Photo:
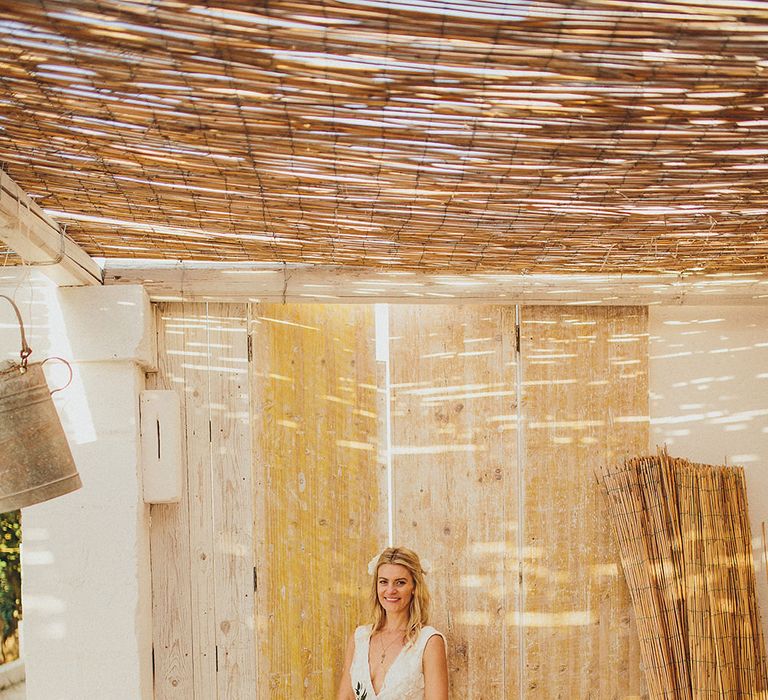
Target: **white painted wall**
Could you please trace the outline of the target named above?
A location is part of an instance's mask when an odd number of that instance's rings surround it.
[[[658,307],[649,307],[650,358],[649,372],[651,430],[649,448],[654,452],[657,445],[667,444],[671,454],[704,463],[741,465],[745,468],[757,581],[764,633],[768,641],[768,583],[762,530],[763,522],[768,528],[768,306]]]
[[[108,698],[112,700],[149,700],[152,696],[151,657],[151,603],[149,541],[149,510],[142,500],[139,452],[138,394],[144,387],[144,369],[153,362],[151,308],[142,287],[132,286],[126,293],[117,287],[56,289],[32,273],[0,270],[0,292],[15,296],[24,316],[33,353],[29,361],[39,361],[50,355],[59,355],[73,362],[75,379],[70,387],[54,396],[83,484],[81,490],[23,510],[23,566],[24,643],[28,700],[77,700],[81,698]],[[0,300],[7,310],[0,309],[0,358],[13,357],[19,352],[15,319],[7,302]],[[50,386],[60,385],[67,378],[61,368],[52,367],[48,374]]]

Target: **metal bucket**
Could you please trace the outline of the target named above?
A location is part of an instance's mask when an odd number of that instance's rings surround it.
[[[18,319],[21,336],[21,363],[0,363],[0,513],[18,509],[56,497],[80,488],[82,484],[48,387],[42,368],[43,363],[26,363],[31,351],[27,344],[20,312],[11,298],[0,295],[12,304]]]

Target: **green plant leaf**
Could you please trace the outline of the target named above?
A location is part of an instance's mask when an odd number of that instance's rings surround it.
[[[0,631],[0,642],[4,642],[15,634],[21,615],[21,579],[20,556],[21,530],[21,514],[19,510],[7,513],[0,514],[0,623],[2,627]]]

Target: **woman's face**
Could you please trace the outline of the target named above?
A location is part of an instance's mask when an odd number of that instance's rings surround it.
[[[378,600],[384,610],[389,613],[407,612],[414,594],[415,584],[409,571],[404,565],[387,563],[378,567],[377,590]]]

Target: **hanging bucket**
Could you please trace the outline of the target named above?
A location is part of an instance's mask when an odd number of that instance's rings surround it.
[[[81,484],[67,440],[51,397],[52,393],[49,389],[43,371],[44,362],[28,364],[27,360],[31,352],[26,340],[22,318],[17,305],[8,297],[0,295],[11,303],[18,319],[21,337],[21,363],[9,362],[0,363],[0,513],[14,510],[51,499],[80,488]]]

